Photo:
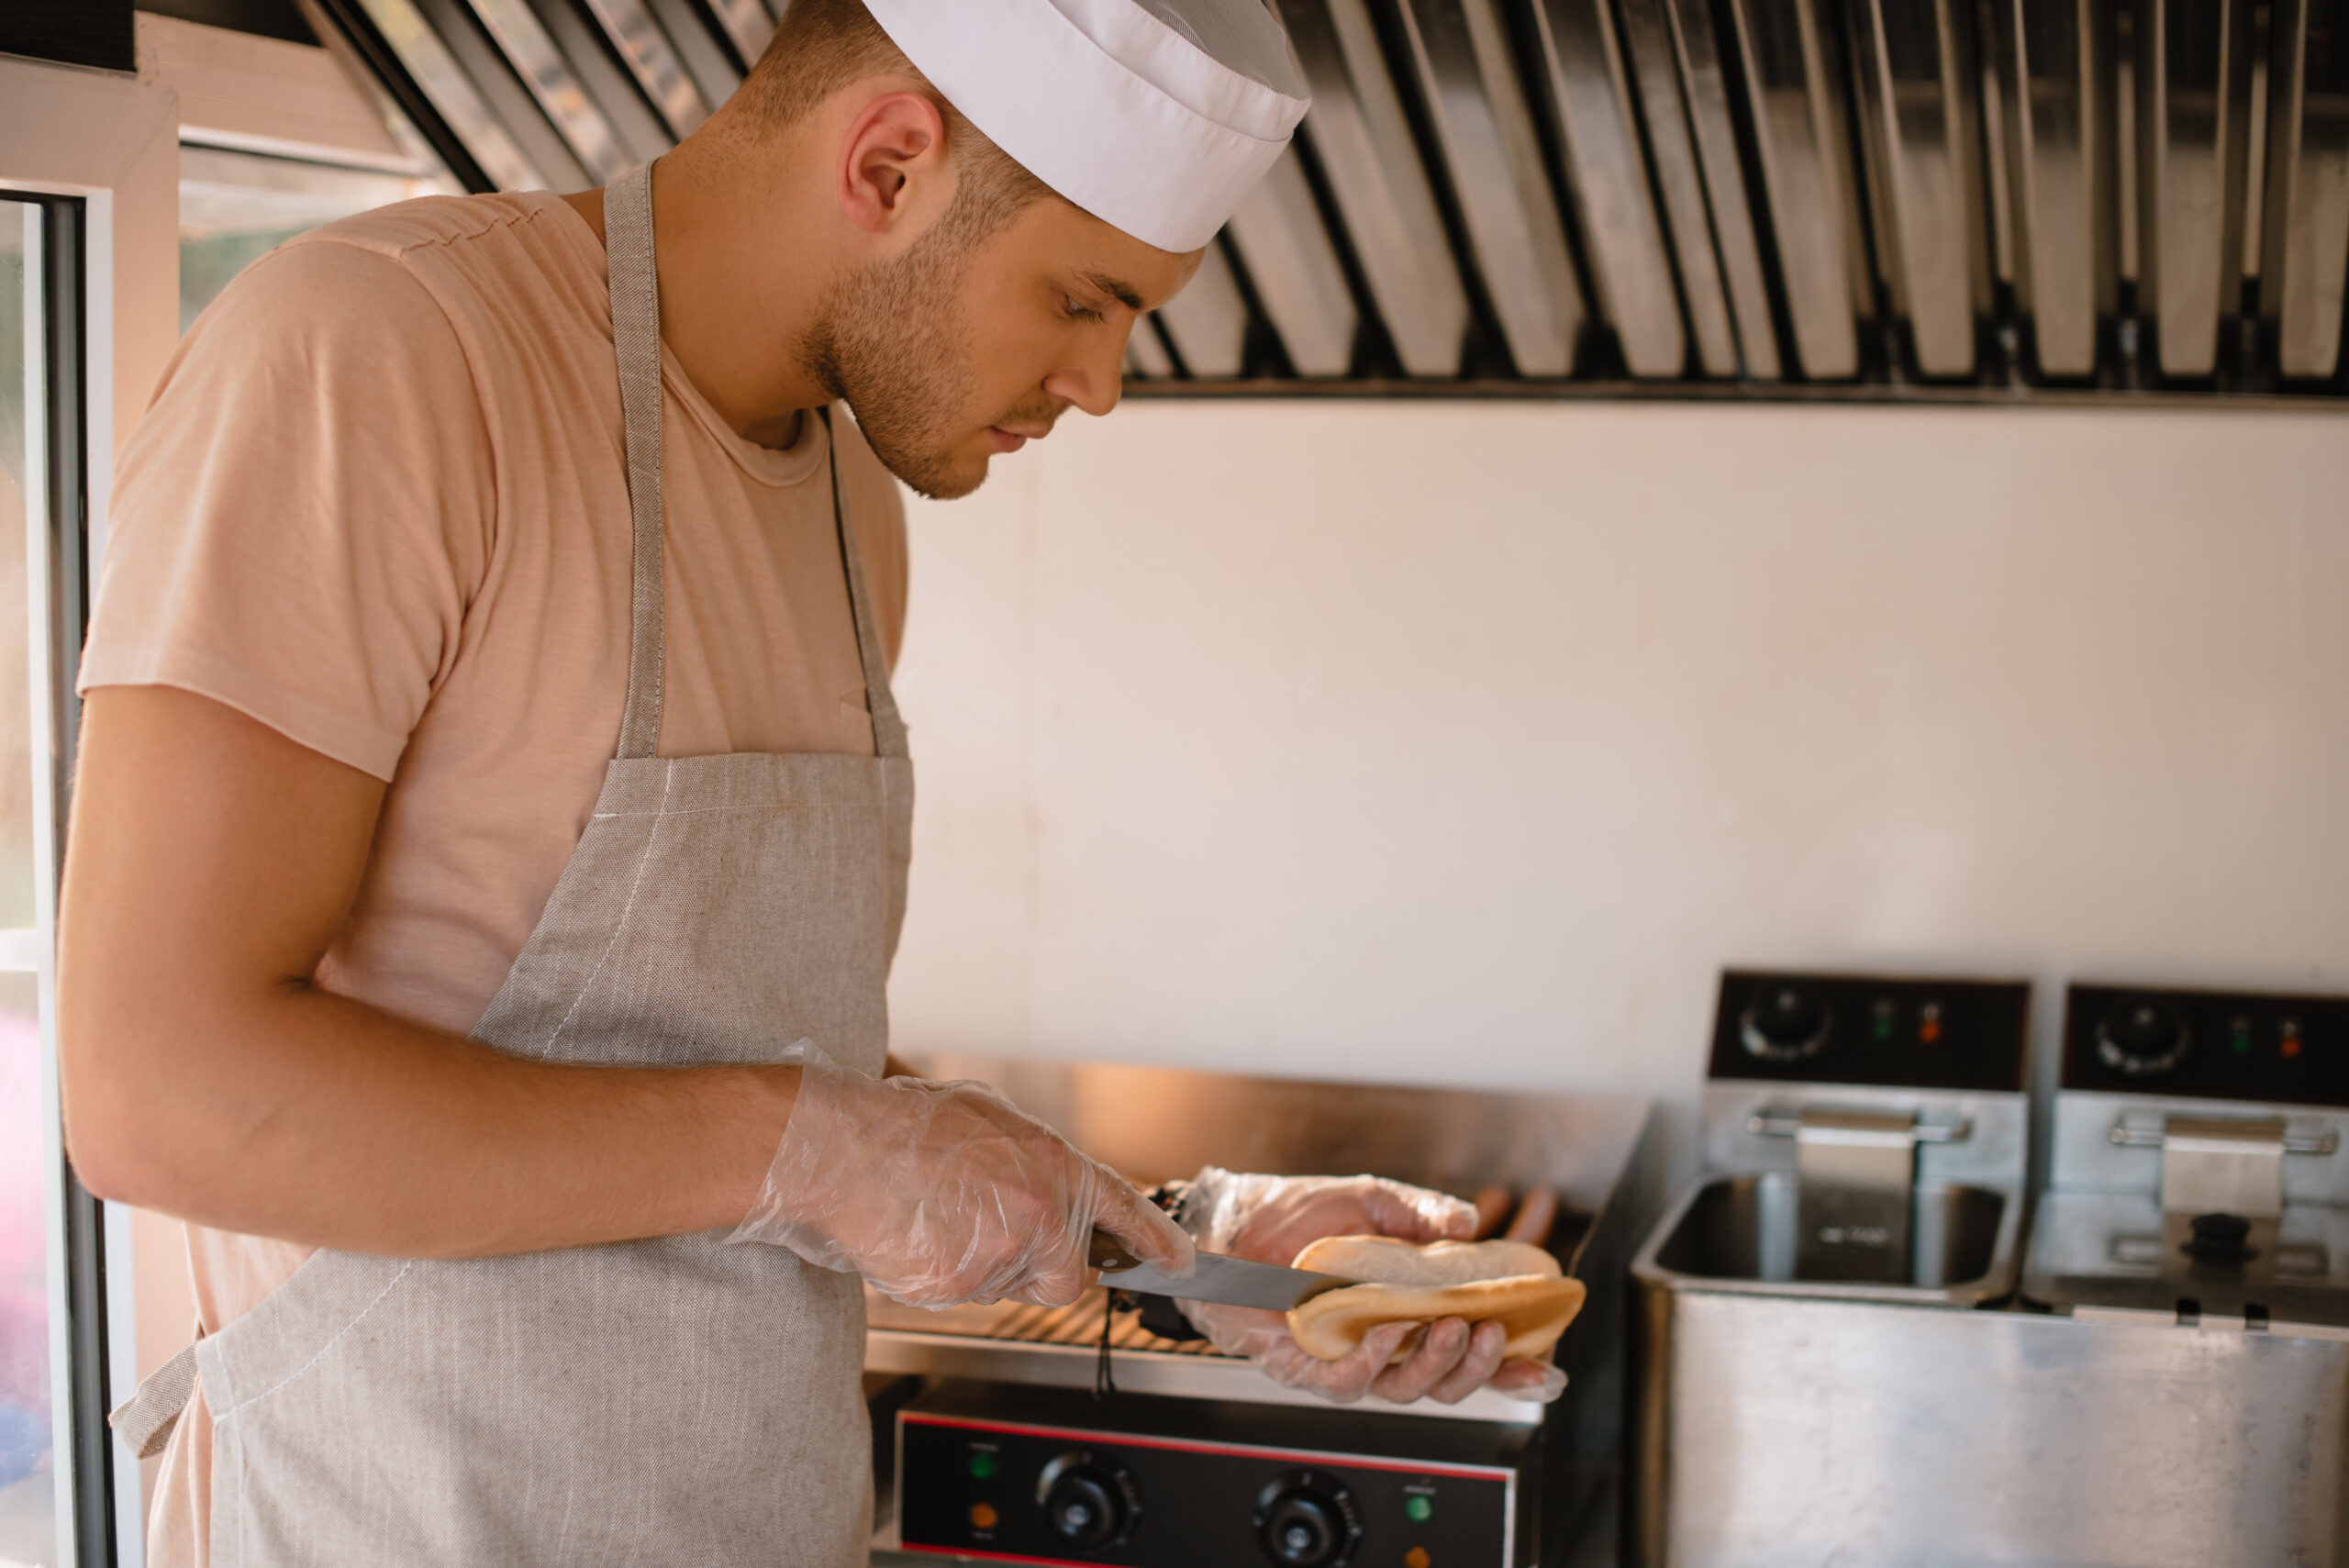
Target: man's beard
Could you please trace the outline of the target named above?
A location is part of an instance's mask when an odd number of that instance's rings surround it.
[[[867,442],[884,465],[918,493],[948,500],[970,493],[983,478],[956,471],[952,448],[966,428],[975,396],[969,335],[956,306],[966,248],[946,225],[919,239],[902,258],[864,269],[835,284],[826,295],[818,323],[801,345],[801,363],[832,397],[847,401]]]

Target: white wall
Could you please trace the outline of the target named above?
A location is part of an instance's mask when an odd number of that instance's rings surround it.
[[[1152,403],[1065,424],[966,503],[913,506],[914,611],[899,683],[920,774],[914,894],[892,996],[899,1047],[1127,1059],[1298,1075],[1641,1091],[1686,1101],[1699,1082],[1715,972],[1727,962],[2018,974],[2040,982],[2040,1039],[2051,1040],[2062,978],[2096,976],[2349,989],[2349,417],[2315,414],[1654,406]]]

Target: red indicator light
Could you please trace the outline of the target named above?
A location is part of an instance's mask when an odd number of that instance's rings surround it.
[[[1918,1035],[1920,1044],[1931,1045],[1936,1043],[1942,1035],[1942,1009],[1937,1002],[1926,1002],[1920,1009]]]
[[[2279,1052],[2286,1060],[2296,1058],[2301,1053],[2302,1043],[2297,1020],[2288,1018],[2282,1021],[2280,1028]]]

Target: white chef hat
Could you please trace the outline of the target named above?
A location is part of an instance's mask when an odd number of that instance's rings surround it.
[[[868,10],[916,68],[981,132],[1059,195],[1127,233],[1160,249],[1184,253],[1203,247],[1280,154],[1309,104],[1307,90],[1283,29],[1263,0],[864,0]]]

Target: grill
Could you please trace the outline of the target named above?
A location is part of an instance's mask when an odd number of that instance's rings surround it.
[[[1852,396],[2349,395],[2342,304],[2349,270],[2349,0],[1275,0],[1316,96],[1295,146],[1219,238],[1189,290],[1135,334],[1128,367],[1140,390],[1195,395],[1340,393]],[[303,0],[322,35],[355,52],[461,181],[474,189],[590,185],[668,149],[728,96],[772,37],[783,0]]]
[[[1557,1561],[1592,1497],[1611,1489],[1620,1451],[1624,1274],[1632,1247],[1663,1197],[1661,1146],[1645,1103],[1598,1096],[1499,1095],[1243,1078],[1144,1068],[958,1058],[919,1063],[932,1076],[985,1079],[1115,1169],[1149,1182],[1213,1165],[1289,1173],[1373,1172],[1466,1195],[1494,1185],[1554,1192],[1560,1211],[1545,1243],[1591,1295],[1557,1353],[1570,1385],[1556,1406],[1528,1406],[1483,1390],[1457,1405],[1330,1407],[1198,1341],[1172,1342],[1151,1334],[1098,1289],[1062,1308],[1002,1303],[926,1312],[869,1295],[866,1362],[886,1499],[890,1475],[931,1540],[1013,1561],[1063,1561],[1072,1555],[1019,1545],[1019,1529],[1041,1529],[1037,1498],[1047,1495],[1122,1513],[1128,1488],[1139,1526],[1130,1553],[1103,1559],[1138,1566],[1255,1558],[1217,1556],[1246,1537],[1258,1492],[1285,1476],[1289,1524],[1307,1529],[1318,1496],[1344,1497],[1392,1562],[1411,1543],[1394,1534],[1419,1514],[1377,1522],[1380,1507],[1408,1507],[1411,1465],[1453,1477],[1441,1518],[1456,1525],[1491,1508],[1484,1545],[1445,1549],[1442,1561],[1520,1564]],[[1084,1472],[1072,1493],[1032,1476],[1009,1488],[996,1468],[1030,1462]],[[1106,1313],[1116,1395],[1092,1397]],[[1341,1485],[1297,1479],[1315,1468],[1271,1456],[1300,1453],[1353,1478]],[[995,1521],[985,1537],[969,1534],[970,1508]],[[1184,1538],[1190,1528],[1239,1533]]]

